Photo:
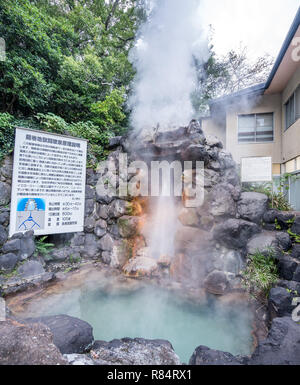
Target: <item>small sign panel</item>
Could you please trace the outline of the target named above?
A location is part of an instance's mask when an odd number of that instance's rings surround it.
[[[241,158],[241,182],[263,182],[272,181],[272,157],[250,157],[248,158]]]
[[[10,237],[15,233],[31,230],[37,235],[77,232],[83,231],[84,221],[85,191],[87,141],[81,139],[53,134],[29,129],[17,128],[15,139],[10,221]]]

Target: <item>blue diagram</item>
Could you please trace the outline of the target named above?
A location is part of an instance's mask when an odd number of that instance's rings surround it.
[[[45,200],[40,198],[23,198],[18,201],[17,208],[17,227],[16,225],[18,231],[25,231],[33,229],[44,229],[45,211]]]

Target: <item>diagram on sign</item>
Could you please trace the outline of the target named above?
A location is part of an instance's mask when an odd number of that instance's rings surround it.
[[[23,231],[39,229],[44,229],[45,215],[45,200],[40,198],[23,198],[18,201],[16,219],[16,231]]]

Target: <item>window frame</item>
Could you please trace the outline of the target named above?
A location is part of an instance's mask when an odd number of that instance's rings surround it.
[[[247,114],[238,114],[237,117],[237,136],[238,144],[241,145],[246,144],[244,145],[253,144],[261,144],[274,143],[275,139],[275,132],[274,115],[275,117],[274,111],[270,112],[253,113]],[[255,119],[255,127],[254,136],[255,140],[253,141],[245,142],[247,141],[240,141],[239,138],[239,118],[244,116],[253,116]],[[271,115],[272,117],[272,130],[273,136],[272,140],[264,141],[258,141],[257,138],[257,118],[261,115]]]
[[[297,99],[296,101],[297,92],[299,92],[299,98],[300,96],[300,83],[296,88],[291,95],[284,104],[285,112],[285,127],[284,131],[287,131],[292,125],[296,123],[299,118],[300,120],[300,112],[298,117],[297,110]],[[287,113],[288,105],[293,99],[294,105],[294,113],[293,120],[292,118],[290,125],[288,122],[288,115]]]

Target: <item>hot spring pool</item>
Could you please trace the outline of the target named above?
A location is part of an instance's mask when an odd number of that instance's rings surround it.
[[[140,337],[148,339],[165,339],[171,342],[182,362],[187,363],[196,347],[201,345],[235,354],[250,354],[253,341],[251,335],[251,323],[252,319],[250,311],[245,307],[220,305],[219,301],[212,296],[205,305],[195,305],[177,297],[169,291],[152,287],[144,286],[134,290],[110,290],[92,287],[71,288],[59,293],[54,292],[30,301],[26,308],[26,313],[22,316],[36,316],[66,314],[80,318],[88,322],[93,326],[95,339],[108,341],[126,337]]]

